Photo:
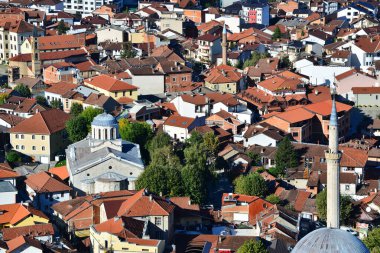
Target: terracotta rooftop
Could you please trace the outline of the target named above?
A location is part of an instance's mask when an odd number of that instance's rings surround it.
[[[72,188],[62,182],[58,179],[56,179],[52,176],[55,174],[51,174],[47,172],[40,172],[40,173],[29,175],[25,181],[26,186],[27,185],[37,193],[48,193],[59,192],[68,191],[72,190]]]
[[[3,240],[7,241],[11,240],[20,236],[32,237],[50,236],[54,235],[54,229],[52,224],[51,223],[47,223],[45,224],[39,224],[28,226],[5,228],[2,229]]]
[[[380,87],[352,87],[352,90],[353,94],[380,94]]]
[[[33,208],[34,207],[24,205],[19,203],[17,204],[0,205],[0,224],[8,224],[15,225],[19,223],[19,222],[32,215],[38,216],[43,218],[48,219],[46,215],[42,212]]]
[[[52,86],[46,89],[45,92],[54,93],[54,94],[63,95],[72,90],[76,88],[77,86],[76,84],[70,83],[61,82],[61,83],[52,84]]]
[[[235,83],[239,81],[242,77],[242,75],[238,70],[237,68],[231,66],[225,65],[219,65],[219,66],[212,68],[206,75],[206,79],[205,77],[204,81],[212,84],[228,83],[232,82]]]
[[[65,180],[69,178],[69,174],[66,166],[59,166],[61,167],[56,167],[49,169],[49,172],[53,174],[59,178],[59,179],[64,180]]]
[[[332,100],[326,100],[321,102],[308,105],[307,104],[304,108],[316,114],[322,115],[323,116],[327,116],[331,114],[332,102]],[[351,110],[352,106],[338,102],[336,102],[336,108],[338,113],[344,111],[349,112],[347,111]]]
[[[57,109],[51,109],[49,110],[40,112],[25,120],[21,122],[10,130],[10,132],[15,133],[45,134],[49,135],[56,132],[63,130],[65,126],[66,121],[68,120],[70,116],[62,111]]]
[[[15,178],[20,176],[20,174],[18,172],[14,171],[13,170],[11,166],[7,163],[0,163],[0,179]]]
[[[139,88],[135,86],[128,83],[109,76],[107,75],[100,75],[84,80],[84,84],[89,84],[104,90],[112,92],[115,91],[129,91],[136,90]]]
[[[38,48],[40,51],[51,50],[66,49],[64,50],[71,49],[78,49],[85,45],[85,37],[81,35],[69,35],[63,34],[65,35],[60,35],[48,36],[38,37]]]
[[[25,248],[25,246],[31,246],[38,249],[42,251],[42,249],[43,249],[41,244],[38,240],[30,238],[24,236],[20,236],[16,238],[7,242],[8,250],[6,251],[10,253],[15,252],[19,252],[19,251],[21,247]]]
[[[164,125],[177,127],[182,128],[187,128],[193,123],[195,119],[193,118],[185,117],[177,115],[172,115],[166,119],[164,123]]]

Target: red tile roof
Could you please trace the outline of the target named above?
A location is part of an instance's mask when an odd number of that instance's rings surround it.
[[[46,193],[69,191],[73,189],[59,180],[52,177],[54,175],[46,172],[41,172],[36,174],[31,175],[25,180],[25,184],[27,185],[37,193]]]
[[[308,105],[307,104],[304,108],[316,114],[322,115],[323,116],[327,116],[331,114],[332,102],[332,100],[326,100],[321,102]],[[344,111],[349,112],[347,111],[351,110],[352,106],[341,103],[340,102],[336,102],[336,109],[338,113]]]
[[[187,128],[193,123],[195,119],[193,118],[180,116],[178,115],[171,115],[170,117],[165,120],[164,125],[177,127],[182,128]]]
[[[51,110],[43,111],[32,116],[32,117],[25,120],[21,122],[10,130],[11,133],[16,133],[45,134],[49,135],[62,130],[65,129],[65,124],[67,120],[68,120],[70,116],[62,111],[57,109],[49,109]]]
[[[72,49],[76,48],[78,49],[83,46],[85,46],[85,39],[83,34],[82,39],[80,35],[68,35],[64,34],[66,35],[60,35],[48,36],[38,37],[38,48],[40,51],[49,50],[68,49]]]
[[[10,164],[4,163],[0,163],[0,179],[15,178],[20,176],[20,174],[13,170],[9,165]]]
[[[52,86],[46,89],[45,92],[54,93],[54,94],[63,95],[72,90],[76,88],[77,86],[76,84],[61,82],[62,83],[58,83],[52,84]]]
[[[40,53],[40,57],[41,61],[55,60],[64,59],[71,57],[83,55],[87,55],[87,52],[83,49],[79,49],[75,50],[60,51],[54,52],[42,52]],[[13,57],[9,58],[9,61],[22,62],[31,62],[31,54],[29,53],[27,54],[19,54]]]
[[[29,216],[32,215],[38,216],[43,218],[48,219],[42,212],[35,209],[29,206],[27,206],[18,203],[16,204],[0,205],[0,211],[2,211],[2,214],[0,214],[0,224],[5,224],[10,223],[11,225],[15,225]]]
[[[206,75],[205,82],[212,83],[210,84],[230,83],[235,83],[237,82],[242,78],[242,74],[239,72],[237,68],[231,66],[225,65],[219,65],[219,66],[212,68]]]
[[[121,206],[118,212],[118,216],[134,217],[155,216],[167,216],[171,214],[174,210],[175,206],[163,198],[156,196],[151,195],[147,197],[144,193],[146,189],[143,189],[138,192],[125,201]]]
[[[51,236],[54,235],[54,229],[52,224],[51,223],[47,223],[45,224],[38,224],[29,226],[25,226],[8,228],[4,228],[2,229],[3,239],[4,240],[6,241],[11,240],[20,236],[33,237],[47,236]]]
[[[9,253],[16,252],[20,252],[18,251],[20,247],[24,247],[24,245],[26,245],[34,247],[41,250],[43,249],[41,243],[37,240],[22,236],[17,237],[7,242],[8,249],[7,252]]]
[[[353,94],[380,94],[380,87],[352,87]]]
[[[101,75],[95,77],[84,80],[85,85],[86,83],[111,92],[114,91],[127,91],[136,90],[139,88],[135,86],[128,83],[109,76],[107,75]]]
[[[49,172],[53,174],[62,180],[65,180],[69,178],[69,174],[66,166],[59,166],[61,167],[56,167],[49,169]]]

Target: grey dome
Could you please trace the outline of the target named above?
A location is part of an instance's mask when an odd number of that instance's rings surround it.
[[[336,253],[340,252],[349,253],[369,253],[369,251],[366,247],[360,240],[350,233],[346,231],[340,229],[324,228],[320,228],[308,234],[300,240],[292,251],[292,253]]]
[[[111,115],[110,114],[102,113],[94,118],[91,125],[93,126],[108,127],[113,127],[118,124],[117,123],[116,119]]]

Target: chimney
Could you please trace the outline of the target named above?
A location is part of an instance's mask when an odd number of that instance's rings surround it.
[[[149,196],[149,200],[152,201],[153,201],[153,197],[151,193]]]
[[[190,207],[191,205],[191,199],[189,199],[188,204]]]

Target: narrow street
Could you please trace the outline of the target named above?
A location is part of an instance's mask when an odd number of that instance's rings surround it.
[[[211,202],[211,203],[214,207],[214,210],[219,210],[221,207],[221,200],[223,193],[228,193],[233,192],[233,186],[231,182],[230,183],[228,179],[226,176],[222,175],[219,180],[215,185],[213,189],[209,194],[210,194],[209,198]]]

